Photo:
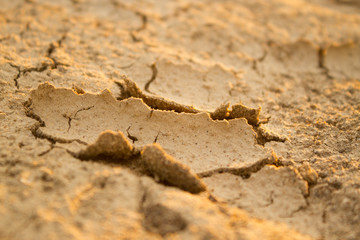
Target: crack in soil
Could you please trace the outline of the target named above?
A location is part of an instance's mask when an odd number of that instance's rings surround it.
[[[133,145],[137,140],[138,142],[138,138],[130,134],[129,131],[132,125],[131,125],[126,129],[127,135],[127,136],[131,141],[132,139]]]
[[[141,40],[140,38],[136,36],[136,34],[142,31],[146,30],[146,29],[148,25],[148,16],[145,14],[139,11],[135,10],[123,3],[116,1],[112,0],[111,3],[115,8],[122,8],[130,11],[136,14],[141,20],[141,26],[138,27],[138,28],[131,30],[129,30],[130,37],[131,37],[133,42],[140,42]]]
[[[67,131],[68,133],[71,127],[71,121],[76,118],[76,116],[79,112],[84,111],[86,111],[91,109],[95,106],[89,106],[91,107],[83,108],[82,108],[76,111],[73,117],[69,116],[65,115],[67,114],[62,115],[66,118],[68,118],[68,127]]]
[[[79,139],[66,139],[59,137],[53,136],[49,134],[44,133],[40,128],[41,127],[40,124],[34,124],[31,128],[31,133],[33,134],[35,138],[45,139],[49,141],[51,143],[55,144],[56,142],[61,143],[68,143],[77,142],[83,145],[88,145],[87,143]]]
[[[145,90],[146,91],[150,93],[152,93],[149,89],[151,83],[155,81],[158,73],[158,70],[156,66],[156,63],[154,63],[149,67],[151,67],[152,73],[152,75],[149,81],[146,83],[144,88]]]
[[[161,132],[159,131],[154,140],[153,143],[156,143],[158,140],[158,138]]]
[[[53,57],[52,56],[53,53],[56,49],[61,47],[62,46],[62,42],[66,39],[67,35],[67,33],[64,33],[62,37],[58,40],[55,42],[50,43],[45,56],[52,60],[53,64],[49,65],[51,69],[57,69],[58,66],[69,66],[68,64],[60,63]]]
[[[321,68],[328,79],[333,79],[333,78],[330,73],[330,69],[327,67],[326,66],[325,62],[325,58],[327,51],[327,49],[325,48],[319,48],[318,53],[318,67]]]
[[[140,12],[136,11],[135,10],[135,14],[141,18],[142,23],[140,27],[132,31],[130,31],[130,37],[132,38],[133,42],[139,42],[143,40],[137,36],[138,33],[142,31],[146,30],[148,22],[148,17],[144,14]],[[129,9],[130,10],[134,12],[133,10]]]
[[[13,79],[15,87],[18,89],[19,89],[19,85],[18,81],[19,77],[20,79],[21,73],[20,67],[17,66],[11,63],[10,62],[10,66],[11,66],[17,69],[18,72],[14,79]]]
[[[57,40],[55,44],[51,42],[46,52],[45,57],[46,57],[50,58],[53,62],[53,64],[45,63],[47,62],[42,62],[39,66],[35,67],[31,67],[22,69],[22,67],[14,64],[13,63],[9,63],[11,67],[16,68],[18,72],[14,79],[13,79],[15,87],[18,89],[20,89],[19,81],[18,81],[20,77],[25,75],[26,73],[33,72],[43,72],[48,69],[49,66],[51,70],[52,69],[56,69],[59,65],[67,66],[66,64],[60,63],[56,61],[56,59],[51,56],[54,51],[57,47],[61,47],[62,43],[66,38],[66,33],[58,40]],[[27,22],[25,28],[18,35],[22,38],[24,34],[24,33],[30,29],[30,22]],[[10,35],[0,39],[0,42],[4,40],[8,39],[11,37]]]
[[[25,68],[22,69],[22,67],[14,64],[13,63],[9,63],[11,67],[16,68],[18,72],[14,79],[13,79],[15,87],[18,89],[20,88],[18,80],[22,75],[23,77],[26,73],[35,72],[43,72],[47,70],[48,68],[52,69],[56,69],[59,66],[69,66],[66,64],[57,62],[55,58],[51,56],[57,47],[61,47],[62,43],[66,38],[66,32],[60,39],[55,42],[57,43],[51,43],[46,51],[45,57],[46,57],[52,60],[52,63],[50,64],[46,62],[41,62],[40,66]],[[30,27],[28,26],[30,23],[27,24],[27,29]]]
[[[21,69],[21,66],[16,65],[12,63],[9,63],[11,67],[16,68],[18,72],[18,73],[13,80],[14,82],[15,87],[18,89],[20,88],[18,81],[19,78],[27,73],[34,72],[43,72],[47,70],[49,66],[52,69],[56,68],[59,65],[66,65],[64,64],[55,64],[55,61],[54,64],[50,64],[45,62],[42,62],[41,65],[40,65],[36,67],[32,67]]]
[[[31,108],[32,103],[30,99],[24,103],[25,112],[26,116],[33,119],[37,121],[33,126],[31,126],[30,130],[32,134],[35,138],[44,139],[48,140],[51,144],[55,144],[56,142],[63,143],[68,143],[77,142],[83,145],[88,145],[87,143],[79,139],[66,139],[50,135],[43,132],[40,128],[46,126],[46,123],[42,120],[40,116],[39,116],[34,113],[33,112]]]
[[[144,14],[140,12],[135,12],[137,16],[139,16],[140,17],[142,21],[142,25],[137,29],[134,31],[139,32],[145,30],[147,27],[148,22],[148,18],[147,15]]]
[[[15,87],[18,89],[20,88],[18,81],[18,80],[22,75],[23,77],[26,73],[33,72],[43,72],[47,69],[49,65],[46,63],[41,63],[41,65],[37,67],[32,67],[23,69],[22,70],[20,66],[15,65],[11,63],[10,64],[10,65],[18,70],[18,73],[13,80],[14,82]]]
[[[46,150],[38,154],[38,156],[43,156],[47,154],[55,148],[54,144],[52,143],[50,143],[50,145],[49,149]]]
[[[250,178],[251,174],[255,173],[259,171],[266,165],[273,165],[277,166],[278,164],[278,159],[275,154],[273,151],[272,156],[261,160],[249,167],[235,168],[230,168],[226,167],[214,169],[209,171],[202,172],[197,174],[200,178],[203,178],[210,177],[216,174],[227,173],[234,175],[239,176],[245,179]]]

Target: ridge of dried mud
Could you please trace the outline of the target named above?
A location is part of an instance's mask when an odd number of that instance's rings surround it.
[[[198,239],[360,239],[360,181],[360,9],[358,1],[303,0],[289,1],[195,1],[175,0],[159,3],[155,1],[92,1],[64,0],[0,1],[0,216],[0,239],[95,239],[110,238],[159,239],[163,238]]]

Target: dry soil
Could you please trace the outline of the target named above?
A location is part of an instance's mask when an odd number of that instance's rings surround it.
[[[0,0],[0,239],[294,239],[360,240],[360,0],[252,0],[199,0],[132,0]]]

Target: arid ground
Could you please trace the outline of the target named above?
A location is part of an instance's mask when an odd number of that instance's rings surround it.
[[[273,239],[293,239],[360,240],[360,0],[223,0],[100,0],[0,0],[0,239]]]

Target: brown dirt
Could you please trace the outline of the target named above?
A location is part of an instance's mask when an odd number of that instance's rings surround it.
[[[0,0],[0,239],[157,239],[161,238],[198,239],[360,239],[360,26],[360,4],[359,0],[223,1],[204,0],[200,1],[178,0],[165,1],[75,0],[48,1],[44,0]]]

